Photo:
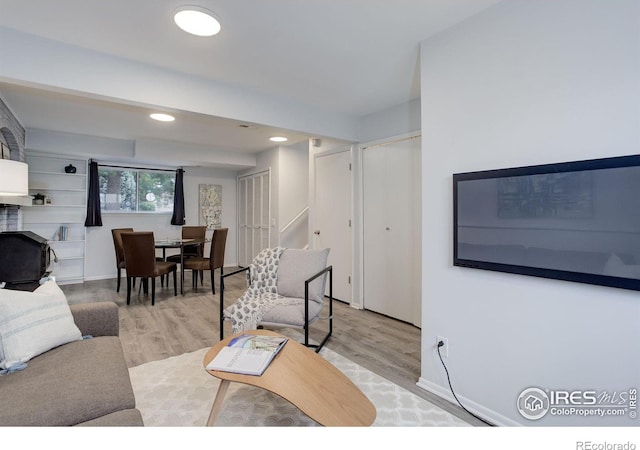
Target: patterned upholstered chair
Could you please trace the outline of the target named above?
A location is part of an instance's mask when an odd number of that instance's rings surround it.
[[[327,265],[329,249],[313,250],[291,249],[277,247],[264,250],[257,255],[249,266],[220,276],[220,339],[224,338],[224,321],[230,321],[234,333],[257,328],[295,328],[304,330],[304,345],[313,348],[318,353],[331,336],[333,328],[332,266]],[[244,294],[231,305],[224,307],[224,285],[225,279],[243,272],[246,274],[248,286]],[[328,332],[319,344],[310,344],[309,333],[309,326],[321,318],[328,320]],[[327,317],[321,317],[326,297],[329,301]],[[328,279],[328,296],[325,295]]]

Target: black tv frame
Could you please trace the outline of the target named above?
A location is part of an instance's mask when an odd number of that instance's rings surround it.
[[[531,276],[633,290],[640,291],[640,279],[625,278],[598,274],[566,271],[475,260],[463,259],[458,256],[458,183],[462,181],[495,178],[499,178],[542,174],[617,168],[640,166],[640,155],[625,156],[557,163],[480,171],[453,174],[453,266],[495,271]]]

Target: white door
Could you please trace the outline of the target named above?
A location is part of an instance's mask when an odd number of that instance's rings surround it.
[[[419,239],[420,225],[419,181],[419,165],[420,139],[410,139],[363,149],[363,238],[364,308],[415,324],[419,323],[419,312],[420,298],[419,279],[420,244]]]
[[[315,206],[314,249],[330,248],[329,259],[329,264],[333,266],[333,297],[350,304],[352,297],[351,283],[352,267],[351,207],[351,152],[349,148],[344,151],[316,156],[315,161]]]
[[[248,179],[244,178],[238,178],[238,230],[237,234],[238,238],[238,264],[243,267],[247,267],[247,249],[248,245],[247,240],[248,218],[247,196],[248,184]]]
[[[238,178],[238,262],[240,266],[245,267],[249,265],[257,254],[263,249],[269,246],[270,200],[270,174],[268,170],[260,173]]]
[[[268,171],[254,178],[254,233],[252,259],[262,250],[270,246],[270,192],[270,177]]]

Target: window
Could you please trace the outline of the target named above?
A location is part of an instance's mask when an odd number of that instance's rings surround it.
[[[155,171],[140,169],[123,169],[100,167],[99,172],[101,211],[113,212],[171,213],[173,209],[173,204],[175,180],[175,173]]]

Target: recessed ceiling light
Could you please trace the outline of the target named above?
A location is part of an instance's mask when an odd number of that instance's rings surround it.
[[[197,6],[183,6],[176,9],[174,16],[174,20],[177,26],[183,30],[194,35],[206,37],[215,35],[219,33],[221,29],[220,23],[214,16],[212,12],[204,8]]]
[[[274,142],[284,142],[288,140],[288,138],[280,136],[275,136],[270,138],[270,140]]]
[[[167,114],[161,113],[152,113],[154,114],[150,114],[150,117],[155,120],[165,122],[171,122],[175,120],[176,119],[172,116]]]

